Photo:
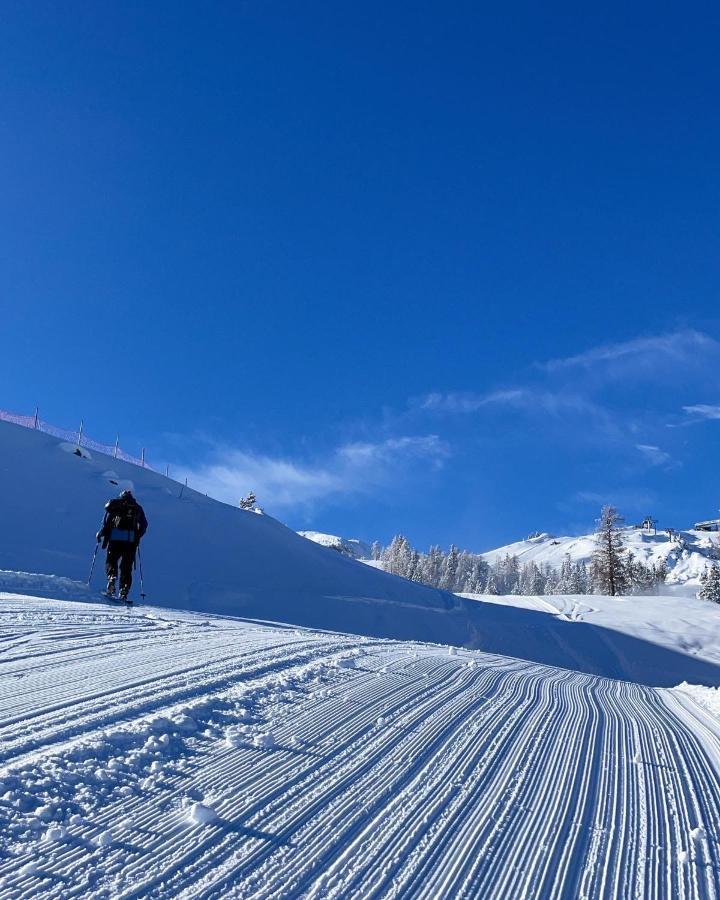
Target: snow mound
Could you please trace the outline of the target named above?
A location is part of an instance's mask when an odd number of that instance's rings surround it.
[[[203,825],[214,824],[217,820],[217,814],[213,807],[199,802],[194,802],[190,808],[189,817],[194,824]]]
[[[720,687],[710,687],[702,685],[688,684],[687,682],[683,682],[673,689],[678,693],[684,695],[692,699],[696,704],[704,709],[720,722]]]

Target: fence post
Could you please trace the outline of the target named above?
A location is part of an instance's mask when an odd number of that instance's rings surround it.
[[[166,478],[169,478],[169,464],[167,464],[166,467]]]
[[[81,420],[78,435],[77,447],[80,448],[82,439],[84,423],[82,419]]]
[[[141,453],[141,463],[142,467],[145,467],[145,448],[142,448]]]
[[[120,434],[116,435],[116,439],[114,447],[113,457],[117,459],[119,447],[119,435]]]
[[[37,405],[35,409],[34,420],[34,429],[37,430],[39,426],[39,408]]]
[[[185,488],[187,487],[188,480],[186,475],[184,485],[181,486],[180,494],[178,499],[181,499]]]

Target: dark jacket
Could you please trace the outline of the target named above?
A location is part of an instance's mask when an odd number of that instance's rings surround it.
[[[106,504],[103,522],[96,538],[103,541],[103,549],[111,541],[129,542],[137,546],[147,530],[148,523],[143,509],[134,498],[114,498]]]

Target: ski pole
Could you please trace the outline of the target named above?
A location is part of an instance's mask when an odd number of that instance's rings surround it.
[[[90,574],[87,582],[89,587],[92,578],[95,566],[96,559],[100,543],[99,540],[96,544],[95,550],[92,559]]]
[[[146,595],[144,591],[144,583],[142,565],[140,550],[139,544],[138,546],[138,552],[137,554],[139,566],[140,579],[141,587],[141,598],[144,602]]]

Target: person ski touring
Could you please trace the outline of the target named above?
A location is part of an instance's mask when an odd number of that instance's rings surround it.
[[[102,548],[107,550],[106,562],[107,588],[106,594],[114,597],[118,573],[118,562],[120,571],[120,599],[127,601],[132,581],[132,571],[138,546],[148,527],[148,523],[143,509],[135,499],[130,490],[123,490],[118,497],[110,500],[105,506],[105,513],[102,525],[96,536],[98,543],[102,540]]]

